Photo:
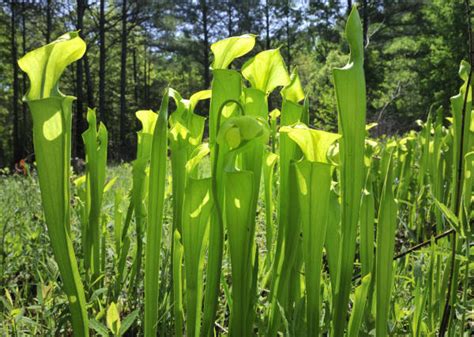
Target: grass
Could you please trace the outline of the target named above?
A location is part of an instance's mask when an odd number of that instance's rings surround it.
[[[7,334],[62,335],[69,331],[68,318],[67,299],[61,289],[57,265],[53,258],[42,211],[37,177],[34,172],[31,178],[18,175],[0,176],[0,211],[0,226],[2,245],[0,283],[6,285],[0,297],[0,331]],[[410,334],[412,316],[419,313],[415,311],[418,298],[413,298],[417,284],[415,273],[426,282],[430,282],[429,273],[433,255],[435,266],[438,259],[449,254],[448,248],[443,248],[435,245],[407,256],[402,264],[396,264],[390,310],[397,322],[393,321],[391,335],[403,335]],[[113,260],[114,254],[113,224],[115,193],[124,193],[130,189],[132,181],[131,164],[107,167],[107,180],[120,177],[109,191],[104,194],[103,209],[109,220],[107,226],[107,266],[105,270],[105,284],[111,282],[114,278]],[[170,250],[173,209],[172,211],[170,174],[167,179],[162,252]],[[256,240],[262,262],[266,258],[265,223],[265,213],[264,204],[260,200],[257,210],[257,221]],[[159,330],[165,335],[174,335],[173,326],[167,322],[173,318],[172,309],[162,305],[160,309]],[[410,245],[410,228],[400,225],[397,229],[396,251]],[[79,229],[80,217],[77,212],[73,212],[71,218],[74,247],[80,252],[81,234]],[[269,303],[268,291],[260,287],[257,299],[257,312],[264,312]],[[126,293],[121,292],[118,301],[120,305],[122,318],[133,311]],[[161,274],[169,275],[171,257],[162,253]],[[230,270],[230,261],[224,256],[223,272],[225,282],[231,287]],[[217,313],[218,324],[226,327],[228,311],[222,310]],[[324,305],[321,314],[322,329],[326,329],[330,314]],[[327,272],[323,272],[324,298],[328,289]],[[428,318],[431,314],[425,308],[422,321],[428,322]],[[256,326],[264,327],[264,321],[257,315]],[[220,294],[220,303],[226,302],[225,293]],[[128,206],[126,200],[122,200],[122,207],[125,211]],[[323,260],[323,270],[328,270],[327,260]],[[129,256],[126,268],[131,268],[132,260]],[[132,251],[136,244],[136,240],[132,234]],[[72,195],[76,196],[73,202],[77,204],[77,192],[73,190]],[[139,293],[143,294],[143,284],[139,284]],[[163,276],[164,283],[168,283],[168,276]],[[143,324],[139,316],[136,323]],[[259,279],[263,280],[265,275],[260,274]],[[436,251],[435,255],[430,254],[431,250]],[[359,290],[356,297],[361,295]]]

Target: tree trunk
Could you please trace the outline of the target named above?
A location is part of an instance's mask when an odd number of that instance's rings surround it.
[[[285,11],[286,21],[285,21],[287,40],[287,66],[289,73],[291,70],[291,61],[292,63],[291,54],[291,46],[292,40],[291,42],[290,22],[290,11],[289,4],[288,0],[285,4]]]
[[[46,15],[46,43],[50,43],[51,39],[52,23],[52,2],[51,0],[47,0]]]
[[[227,15],[228,23],[227,21],[228,36],[231,37],[233,33],[232,24],[232,3],[233,2],[229,1],[227,3]]]
[[[82,135],[81,135],[84,130],[84,114],[83,103],[84,99],[83,94],[83,64],[82,60],[78,60],[76,64],[76,96],[77,98],[76,103],[75,126],[75,133],[74,140],[75,138],[74,151],[74,157],[83,157]],[[85,5],[84,0],[77,0],[77,23],[76,27],[80,35],[83,28],[83,18],[85,9]]]
[[[267,50],[270,49],[270,20],[269,5],[268,0],[266,0],[265,5],[265,29],[266,37],[265,35],[266,48]]]
[[[122,7],[122,15],[121,19],[122,23],[121,42],[121,73],[120,80],[121,78],[120,89],[120,131],[121,157],[123,160],[127,147],[126,134],[127,136],[126,127],[127,122],[126,109],[126,83],[127,49],[127,1],[123,0]]]
[[[23,155],[27,155],[29,151],[29,126],[28,119],[27,106],[25,102],[22,102],[22,131],[23,139],[22,143]],[[22,2],[22,54],[25,55],[26,53],[26,9],[25,2]],[[22,74],[22,94],[25,95],[27,90],[27,75],[24,71]]]
[[[99,26],[99,115],[106,125],[110,128],[108,116],[105,111],[105,88],[106,74],[105,63],[106,59],[105,36],[105,0],[100,0]],[[111,127],[109,132],[112,133]]]
[[[203,64],[204,86],[206,89],[210,87],[209,56],[209,38],[208,15],[208,8],[205,0],[200,1],[201,6],[202,20],[203,40]]]
[[[364,48],[366,48],[368,44],[368,27],[369,23],[368,10],[368,4],[367,0],[363,0],[362,2],[363,14],[363,42]]]
[[[347,0],[347,13],[348,15],[351,11],[352,7],[352,0]]]
[[[11,11],[11,57],[13,74],[13,95],[12,102],[13,124],[12,142],[13,148],[13,153],[12,164],[17,163],[22,157],[22,152],[20,140],[19,127],[19,111],[18,107],[19,91],[18,71],[17,58],[16,31],[16,10],[15,1],[11,1],[10,5]]]
[[[145,39],[144,51],[144,55],[143,72],[144,87],[143,104],[143,108],[145,108],[147,106],[148,102],[148,83],[147,64],[147,43]]]
[[[90,70],[90,67],[87,54],[87,50],[85,55],[83,59],[84,63],[84,67],[86,79],[86,83],[87,103],[88,107],[91,108],[95,107],[94,97],[93,88],[92,78]]]
[[[137,59],[136,54],[136,48],[133,48],[132,53],[133,69],[134,89],[134,95],[135,103],[136,107],[139,107],[139,98],[138,79]]]
[[[148,103],[150,98],[150,93],[151,75],[151,59],[149,56],[147,59],[147,103],[148,105],[146,106],[150,107],[150,104]]]

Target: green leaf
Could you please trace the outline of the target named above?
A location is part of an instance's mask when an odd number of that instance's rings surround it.
[[[257,138],[261,138],[265,143],[268,138],[269,131],[266,123],[260,119],[250,116],[241,116],[237,117],[232,117],[223,124],[220,129],[217,137],[217,141],[220,145],[227,144],[230,149],[236,149]]]
[[[448,221],[449,223],[456,231],[458,233],[462,236],[464,236],[464,234],[460,225],[460,222],[456,215],[444,204],[435,198],[433,196],[433,200],[437,208],[441,211]]]
[[[105,185],[103,189],[103,193],[105,193],[109,191],[115,184],[118,178],[118,176],[114,176],[116,177],[112,177]]]
[[[224,239],[224,228],[222,211],[221,207],[223,200],[223,194],[221,186],[218,182],[221,181],[223,157],[219,152],[219,144],[216,143],[217,134],[221,125],[229,118],[236,114],[237,108],[241,109],[240,103],[240,99],[242,91],[242,79],[241,74],[233,70],[217,69],[213,69],[212,93],[209,116],[209,138],[212,179],[212,198],[214,199],[215,213],[211,220],[209,239],[209,248],[207,269],[206,276],[206,284],[204,310],[201,334],[206,337],[212,335],[214,330],[214,324],[218,306],[218,298],[220,289],[221,273]]]
[[[123,336],[129,329],[139,316],[139,309],[137,309],[133,311],[122,320],[119,332],[119,336]]]
[[[223,165],[226,169],[223,177],[224,187],[224,208],[230,246],[232,273],[233,277],[230,334],[238,336],[251,336],[253,329],[253,322],[255,318],[256,287],[258,267],[258,261],[255,242],[255,221],[264,153],[264,146],[268,139],[268,127],[266,121],[249,116],[232,117],[223,124],[218,134],[218,144],[222,146],[223,150],[222,155],[224,159]],[[238,147],[231,148],[226,144],[219,141],[223,137],[234,132],[238,133],[238,137],[241,141]],[[236,185],[239,180],[239,188],[231,187]],[[240,227],[241,233],[236,229]]]
[[[329,268],[329,274],[331,283],[331,287],[333,295],[334,295],[338,278],[338,264],[340,253],[341,230],[340,213],[340,206],[339,197],[335,190],[334,185],[331,189],[330,197],[329,206],[331,210],[328,221],[328,229],[326,233],[326,240],[325,245]]]
[[[268,94],[274,90],[277,86],[285,86],[291,81],[287,71],[286,66],[278,48],[261,52],[246,62],[242,68],[242,76],[249,81],[252,87]]]
[[[375,213],[375,201],[372,184],[373,172],[369,170],[366,181],[366,188],[362,197],[360,216],[360,256],[362,277],[372,272],[374,260],[374,235]]]
[[[190,112],[194,112],[194,110],[198,102],[202,100],[210,99],[212,94],[212,91],[210,90],[202,90],[200,91],[195,93],[190,97],[189,102],[189,108]]]
[[[422,336],[421,331],[422,333],[423,317],[423,313],[426,301],[427,296],[429,292],[424,291],[423,287],[422,282],[416,278],[416,286],[414,292],[414,301],[415,309],[413,313],[413,318],[411,323],[412,329],[412,333],[414,337],[418,337]]]
[[[183,322],[184,318],[183,301],[182,302],[183,294],[182,262],[183,260],[183,246],[181,243],[181,237],[179,231],[175,230],[173,238],[173,259],[172,263],[173,277],[173,300],[175,336],[180,337],[183,335]]]
[[[209,98],[211,94],[210,90],[198,92],[192,96],[191,100],[183,100],[179,94],[173,90],[173,94],[169,93],[177,102],[177,110],[170,115],[170,145],[171,153],[173,208],[173,230],[178,230],[181,234],[182,222],[182,211],[184,190],[187,179],[187,175],[186,164],[194,149],[201,143],[204,130],[205,118],[201,116],[194,114],[194,106],[199,100]]]
[[[138,133],[137,158],[149,158],[150,153],[151,149],[152,138],[154,131],[155,126],[158,115],[151,110],[140,110],[136,112],[136,116],[142,124],[142,129]]]
[[[109,332],[106,326],[94,319],[91,319],[89,322],[89,327],[91,328],[100,335],[104,337],[108,337],[109,336]]]
[[[249,336],[252,329],[252,324],[248,320],[251,308],[249,307],[252,294],[250,293],[251,289],[249,274],[252,269],[253,256],[252,252],[253,242],[253,238],[252,223],[254,219],[254,214],[252,211],[252,199],[257,197],[254,192],[254,180],[253,173],[249,171],[242,171],[238,172],[225,172],[225,213],[228,232],[229,247],[232,271],[232,305],[230,323],[230,334],[233,336],[240,336],[244,337]]]
[[[348,328],[348,337],[358,337],[364,313],[367,300],[369,287],[371,282],[371,273],[367,273],[362,279],[361,285],[356,289],[355,294],[354,306],[352,310]]]
[[[286,185],[284,191],[282,185],[280,195],[280,220],[277,245],[276,249],[272,285],[270,294],[271,302],[268,323],[268,330],[266,335],[271,336],[275,336],[281,324],[286,325],[285,321],[294,305],[296,299],[288,294],[289,288],[293,282],[297,280],[294,275],[295,269],[300,267],[294,265],[301,253],[301,223],[300,219],[301,213],[299,209],[297,173],[295,167],[295,165],[289,165],[285,181]],[[296,152],[286,153],[281,148],[280,155],[280,172],[282,172],[283,161],[281,155],[287,156],[286,160],[290,159],[289,164],[293,162],[291,155]],[[284,182],[281,174],[280,185]],[[288,140],[292,145],[297,146],[290,140]]]
[[[273,186],[274,168],[278,160],[278,155],[268,151],[265,155],[265,158],[263,166],[264,188],[265,214],[266,218],[265,225],[266,245],[268,260],[266,260],[270,262],[272,258],[272,251],[274,236],[274,228],[275,226],[273,222],[274,205],[273,194]]]
[[[397,219],[397,204],[394,198],[392,188],[393,184],[392,165],[392,150],[388,160],[380,203],[378,216],[376,244],[377,248],[376,255],[376,335],[383,337],[388,336],[388,321],[390,310],[390,303],[393,278],[393,262],[395,239],[395,234]]]
[[[333,71],[338,114],[339,131],[342,135],[339,148],[341,160],[340,173],[341,195],[341,252],[339,264],[338,279],[335,295],[335,306],[332,320],[333,336],[343,336],[346,324],[347,309],[350,295],[356,242],[357,226],[359,219],[360,201],[365,178],[364,155],[365,148],[366,98],[365,79],[363,65],[363,39],[362,26],[357,9],[353,6],[346,25],[346,35],[350,48],[350,60],[344,68],[338,68]]]
[[[239,102],[242,91],[242,77],[238,71],[222,69],[213,69],[212,92],[209,116],[209,142],[212,146],[214,144],[218,129],[221,125],[217,125],[219,112],[220,114],[221,112],[220,123],[221,124],[227,119],[234,115],[236,110],[236,104],[232,102]]]
[[[307,315],[308,333],[309,336],[316,336],[320,334],[319,328],[320,314],[320,282],[321,278],[323,249],[328,221],[329,215],[329,207],[332,166],[326,163],[312,162],[306,159],[295,164],[298,187],[298,192],[299,208],[301,216],[301,224],[303,236],[303,255],[305,266],[305,278],[306,282],[307,306],[306,311]]]
[[[168,88],[164,93],[157,122],[153,134],[150,163],[149,191],[148,210],[149,210],[146,236],[147,242],[145,249],[145,334],[148,336],[155,336],[157,332],[158,303],[159,289],[160,252],[162,232],[165,191],[168,144]]]
[[[450,207],[456,214],[459,210],[456,209],[457,193],[458,195],[457,183],[459,179],[459,165],[461,157],[465,156],[470,151],[470,134],[469,130],[474,120],[472,117],[472,105],[472,95],[471,84],[468,88],[468,78],[471,67],[469,63],[463,60],[460,65],[459,75],[463,82],[458,94],[450,98],[453,123],[451,130],[453,138],[452,155],[453,171],[451,185],[451,202]],[[461,140],[462,130],[462,114],[465,110],[464,138]],[[463,144],[463,153],[461,153],[461,141]],[[467,94],[466,104],[464,108],[464,102]]]
[[[88,321],[85,296],[71,238],[70,205],[70,166],[71,144],[72,103],[75,98],[61,94],[58,89],[58,81],[65,68],[70,64],[82,57],[85,51],[85,44],[76,31],[62,36],[57,40],[47,45],[34,50],[25,55],[19,62],[20,68],[27,73],[30,81],[30,87],[25,99],[32,113],[33,129],[33,141],[42,201],[45,217],[52,248],[61,276],[63,289],[68,299],[74,333],[79,336],[89,336]]]
[[[267,95],[262,91],[258,89],[252,88],[243,88],[243,95],[245,115],[249,116],[253,116],[262,118],[266,120],[268,117],[268,108]]]
[[[201,144],[195,148],[190,156],[190,158],[187,162],[185,167],[187,172],[190,177],[196,177],[197,175],[197,168],[202,159],[207,156],[210,152],[209,144],[207,143],[203,143]]]
[[[211,50],[214,55],[214,60],[212,64],[212,69],[227,69],[227,68],[233,60],[246,54],[254,48],[255,42],[255,35],[246,34],[241,36],[231,37],[227,38],[219,41],[211,45]]]
[[[92,281],[94,282],[100,275],[101,270],[100,247],[101,238],[100,233],[100,225],[101,209],[104,190],[107,159],[108,134],[104,124],[100,123],[98,130],[97,127],[96,114],[94,109],[88,109],[87,118],[89,128],[82,134],[86,155],[86,211],[88,218],[87,230],[84,232],[87,236],[85,251],[85,259],[84,263],[87,270],[91,272],[93,276]]]
[[[107,310],[106,318],[107,326],[112,333],[116,336],[119,334],[120,326],[121,326],[120,315],[117,307],[115,303],[113,302],[112,302]]]
[[[185,278],[186,282],[186,336],[195,337],[199,336],[201,321],[202,295],[204,286],[203,279],[203,274],[205,258],[205,254],[208,243],[210,217],[213,204],[211,198],[211,179],[196,179],[190,178],[186,187],[182,212],[183,214],[183,228],[182,239],[184,250]]]
[[[291,74],[290,78],[290,82],[281,90],[281,94],[283,98],[284,99],[295,103],[299,103],[305,97],[304,93],[298,73],[296,69],[294,69]]]
[[[299,124],[290,127],[288,126],[283,126],[279,132],[288,134],[289,138],[295,142],[300,148],[307,160],[311,162],[315,162],[328,163],[327,154],[330,147],[335,141],[341,138],[341,135],[318,130],[311,129],[303,124]]]
[[[298,220],[294,216],[297,212],[296,207],[291,206],[297,204],[297,199],[296,182],[292,185],[290,181],[293,175],[290,168],[292,160],[299,160],[302,154],[298,147],[289,137],[286,133],[280,133],[279,145],[279,172],[280,180],[278,222],[279,223],[278,230],[275,254],[275,263],[273,263],[273,275],[271,287],[271,303],[267,335],[275,335],[281,320],[280,306],[283,301],[283,291],[287,286],[286,282],[290,279],[286,275],[291,275],[294,261],[293,256],[298,247],[298,241],[295,237],[295,226],[299,226]],[[305,108],[301,105],[288,100],[283,100],[280,119],[280,123],[281,127],[295,124],[301,121]],[[272,133],[276,128],[276,123],[274,123]],[[290,301],[287,301],[289,307],[291,305]]]
[[[210,98],[211,92],[210,90],[201,91],[193,95],[190,100],[183,99],[176,90],[170,88],[170,96],[175,100],[177,107],[176,111],[173,112],[170,117],[170,124],[171,128],[170,133],[171,146],[177,149],[177,148],[188,147],[190,152],[194,146],[196,146],[201,142],[204,129],[205,118],[194,113],[194,106],[200,100]]]
[[[281,113],[279,109],[273,109],[270,113],[270,117],[272,120],[276,120],[279,116],[280,118]]]
[[[282,127],[281,132],[286,133],[300,148],[306,159],[294,164],[298,189],[299,208],[303,237],[303,257],[305,264],[305,276],[307,287],[307,309],[308,335],[319,335],[320,307],[320,287],[321,269],[323,248],[329,216],[329,207],[332,165],[327,164],[326,155],[330,145],[340,138],[340,135],[311,129],[300,123],[295,127]]]
[[[86,50],[86,44],[80,37],[78,32],[71,32],[63,35],[53,42],[28,53],[18,61],[19,66],[23,71],[27,73],[30,81],[30,86],[25,96],[26,101],[37,100],[52,97],[58,97],[63,96],[58,87],[58,82],[65,68],[72,63],[82,58]]]
[[[142,124],[142,128],[137,134],[138,141],[137,148],[137,159],[133,162],[132,171],[132,188],[131,205],[135,218],[137,244],[134,264],[132,268],[132,273],[130,277],[131,281],[129,286],[132,293],[136,288],[136,284],[139,280],[142,264],[143,238],[143,229],[146,216],[146,212],[147,178],[147,169],[150,157],[152,146],[153,136],[158,115],[151,110],[141,110],[136,112],[136,116]],[[122,261],[126,261],[124,255]]]

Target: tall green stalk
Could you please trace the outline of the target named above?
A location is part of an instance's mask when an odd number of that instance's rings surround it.
[[[354,305],[352,311],[348,326],[348,330],[347,337],[358,337],[360,332],[361,327],[365,309],[368,298],[368,292],[370,287],[371,281],[371,273],[365,275],[362,279],[361,285],[359,285],[355,291],[354,301]]]
[[[145,336],[154,337],[157,331],[159,283],[160,260],[163,217],[166,177],[168,142],[168,90],[166,88],[161,104],[155,128],[153,134],[150,163],[148,214],[148,218],[146,238],[145,259]]]
[[[85,233],[87,237],[85,251],[85,258],[84,263],[86,271],[90,272],[92,277],[91,285],[99,278],[102,271],[101,266],[101,236],[100,225],[101,209],[105,180],[107,157],[108,134],[105,125],[101,123],[97,129],[97,124],[95,110],[89,109],[87,115],[89,127],[82,135],[84,141],[86,156],[86,213],[88,216],[88,221]]]
[[[211,178],[198,179],[195,177],[190,177],[185,190],[183,207],[182,211],[183,215],[182,240],[184,251],[185,280],[186,282],[185,297],[186,319],[186,335],[190,337],[198,337],[200,333],[202,306],[203,292],[204,287],[203,276],[205,258],[205,253],[208,246],[210,214],[213,208],[211,196]]]
[[[328,162],[326,155],[331,144],[341,137],[340,135],[316,130],[311,130],[301,125],[293,128],[285,127],[280,131],[287,133],[290,139],[299,146],[305,158],[291,165],[296,172],[298,192],[299,209],[300,213],[302,233],[303,258],[305,267],[306,294],[307,336],[316,336],[320,334],[320,288],[321,282],[323,248],[326,236],[326,230],[328,222],[332,166]]]
[[[376,316],[376,335],[382,337],[388,336],[388,320],[390,309],[390,302],[393,279],[393,260],[395,241],[395,235],[397,216],[397,204],[394,198],[392,187],[393,183],[392,166],[392,153],[389,153],[386,166],[384,183],[380,203],[378,217],[376,243],[377,247],[376,254],[376,307],[377,311]]]
[[[234,115],[237,108],[235,103],[230,105],[229,102],[239,102],[242,90],[242,76],[236,71],[226,69],[235,58],[245,55],[255,46],[255,37],[251,35],[243,35],[238,37],[233,37],[219,41],[212,45],[211,49],[214,55],[212,88],[209,117],[209,142],[211,151],[212,183],[211,187],[214,209],[210,225],[208,261],[206,275],[206,282],[205,299],[202,329],[202,336],[212,336],[217,309],[218,299],[220,288],[220,284],[224,238],[224,227],[221,206],[223,202],[223,190],[218,182],[223,169],[218,169],[222,160],[219,156],[219,146],[216,142],[217,134],[221,124],[227,119]]]
[[[361,271],[363,276],[372,273],[374,261],[374,236],[375,214],[375,201],[373,189],[373,173],[369,168],[366,180],[366,184],[361,206],[360,217],[360,251]]]
[[[154,131],[156,126],[158,115],[151,110],[138,110],[136,115],[142,125],[142,129],[137,134],[138,138],[137,151],[137,157],[132,164],[132,186],[130,206],[126,218],[123,235],[127,235],[129,225],[131,220],[132,211],[135,217],[136,249],[130,277],[130,283],[129,288],[132,298],[136,298],[138,284],[141,278],[142,259],[143,251],[143,236],[144,227],[147,216],[147,209],[146,205],[148,194],[148,174],[147,169],[149,165],[151,155]]]
[[[175,229],[173,237],[173,248],[174,248],[172,253],[173,257],[172,270],[173,268],[173,291],[174,305],[173,307],[175,323],[174,321],[175,333],[175,337],[183,337],[183,325],[184,319],[183,300],[182,302],[183,294],[183,282],[182,271],[183,269],[182,264],[184,251],[183,246],[181,243],[181,237],[179,231]]]
[[[281,132],[279,142],[279,170],[280,180],[278,214],[278,228],[270,296],[271,298],[270,303],[267,335],[272,336],[276,334],[279,327],[281,318],[280,305],[287,311],[291,301],[288,294],[288,284],[295,275],[293,268],[296,257],[300,227],[297,208],[297,192],[296,185],[292,185],[292,179],[294,184],[295,175],[290,168],[292,160],[298,160],[301,156],[301,152],[295,143],[289,139],[287,134]],[[283,99],[282,104],[280,124],[281,127],[295,124],[303,119],[304,110],[304,106],[299,103],[304,97],[299,78],[297,74],[293,73],[287,85],[282,89],[281,94]]]
[[[86,49],[86,45],[77,32],[73,32],[64,35],[52,43],[31,51],[18,61],[21,69],[26,72],[30,80],[30,87],[24,98],[31,110],[33,123],[33,140],[43,207],[54,256],[57,262],[63,284],[63,289],[67,296],[73,329],[75,336],[89,336],[88,320],[85,297],[71,238],[70,203],[70,168],[72,103],[75,98],[71,96],[66,96],[59,91],[58,84],[60,77],[67,66],[82,57]]]
[[[366,96],[365,79],[363,64],[364,60],[364,52],[362,27],[357,8],[353,7],[346,24],[346,37],[350,46],[350,59],[346,67],[334,69],[334,79],[337,103],[339,130],[343,137],[340,142],[341,167],[340,172],[341,200],[341,240],[336,291],[335,307],[333,311],[332,328],[332,336],[339,337],[344,335],[352,277],[355,252],[357,229],[359,218],[360,203],[365,175],[364,161],[365,139]]]
[[[265,210],[265,219],[266,251],[266,266],[270,268],[273,258],[274,226],[273,216],[274,210],[274,182],[273,177],[275,172],[274,168],[278,160],[278,155],[272,152],[266,152],[263,165],[264,190]]]
[[[232,266],[232,303],[229,336],[238,337],[246,337],[251,335],[253,324],[249,319],[252,315],[250,302],[254,300],[255,294],[252,294],[252,279],[255,277],[252,272],[252,266],[255,256],[255,252],[251,230],[249,225],[254,217],[251,211],[251,206],[253,198],[254,184],[253,173],[249,171],[241,171],[239,172],[226,172],[225,177],[225,208],[226,220],[229,237],[229,248]],[[240,188],[235,188],[237,183]]]
[[[173,230],[177,229],[181,234],[182,220],[182,213],[184,193],[187,179],[186,164],[194,149],[201,143],[205,124],[205,118],[194,113],[194,108],[199,100],[208,99],[210,96],[210,90],[201,91],[193,95],[190,100],[183,99],[176,90],[170,89],[169,94],[175,101],[177,108],[170,116],[170,142],[172,175],[173,215]]]
[[[268,140],[269,133],[266,121],[250,116],[232,117],[223,124],[218,134],[217,142],[228,151],[222,153],[225,159],[224,188],[224,203],[225,223],[227,228],[232,271],[232,296],[230,322],[230,328],[229,332],[231,336],[252,336],[253,322],[255,315],[257,273],[258,269],[257,250],[254,238],[256,221],[255,217],[257,205],[265,144]]]

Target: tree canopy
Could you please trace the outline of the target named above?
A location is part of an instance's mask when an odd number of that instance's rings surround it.
[[[0,8],[0,73],[0,167],[12,164],[32,154],[31,120],[21,99],[27,87],[27,77],[18,70],[16,60],[29,51],[69,31],[78,30],[88,46],[85,57],[65,73],[61,86],[67,92],[73,92],[76,97],[73,128],[73,156],[82,157],[80,134],[86,129],[86,107],[97,107],[97,116],[108,126],[111,160],[127,160],[134,157],[135,133],[139,126],[134,114],[139,109],[158,109],[163,88],[169,84],[187,98],[197,91],[208,88],[211,80],[212,55],[210,45],[221,38],[248,33],[257,35],[257,44],[250,57],[264,49],[279,47],[289,70],[297,68],[310,101],[310,124],[325,130],[334,130],[337,123],[335,99],[331,68],[346,64],[348,47],[343,38],[343,27],[352,1],[327,0],[303,2],[279,1],[206,1],[166,2],[88,0],[66,1],[46,0],[39,2],[17,0],[1,3]],[[460,61],[468,56],[466,17],[462,0],[435,0],[427,2],[376,0],[363,0],[358,3],[363,23],[365,46],[365,69],[367,84],[367,118],[379,124],[372,130],[376,135],[399,133],[416,127],[416,119],[424,119],[431,106],[443,106],[442,113],[448,117],[449,101],[459,84],[457,72]],[[269,102],[271,108],[278,106],[280,96],[272,95]],[[199,104],[196,113],[208,115],[208,106]],[[236,61],[234,67],[241,67],[245,59]]]

